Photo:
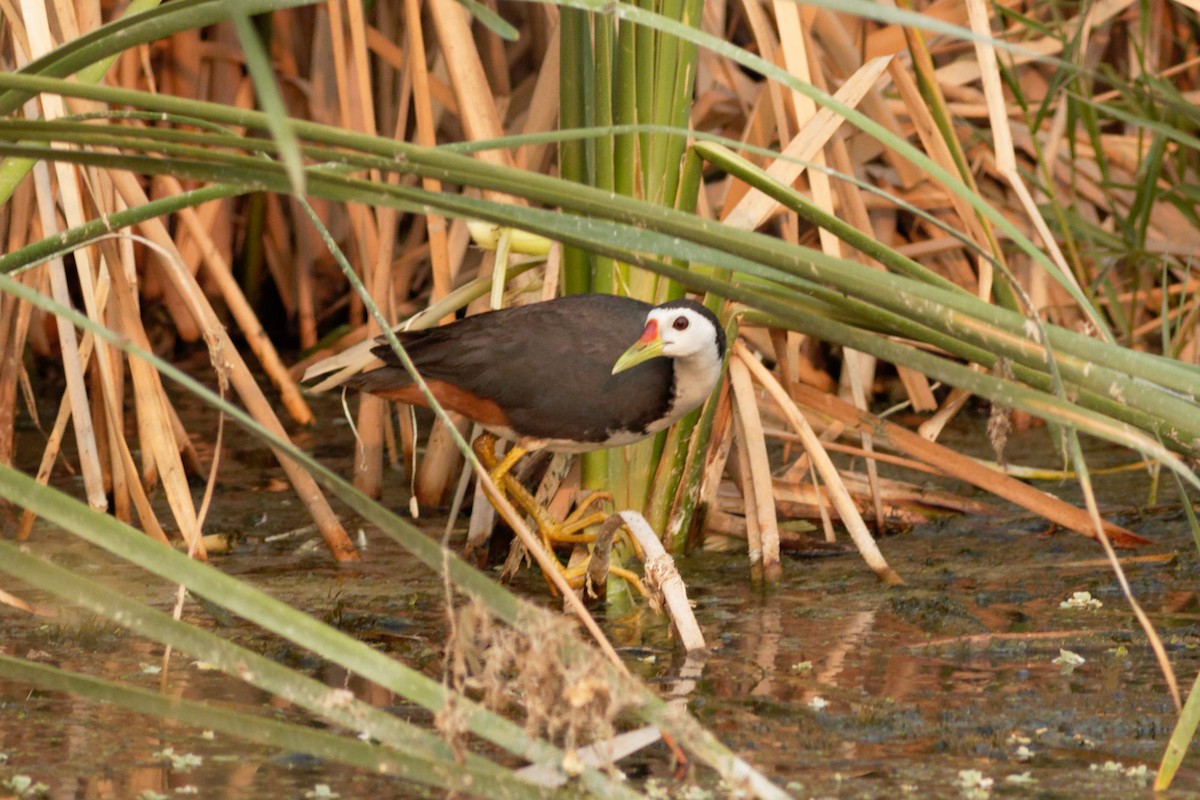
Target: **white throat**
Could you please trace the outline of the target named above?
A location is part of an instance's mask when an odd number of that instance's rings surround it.
[[[675,395],[669,412],[664,419],[648,426],[648,432],[656,432],[665,429],[692,410],[700,406],[712,393],[720,379],[721,371],[721,361],[715,348],[707,348],[696,355],[673,358]]]

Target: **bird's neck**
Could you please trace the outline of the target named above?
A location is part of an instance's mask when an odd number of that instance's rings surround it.
[[[701,405],[711,394],[720,378],[721,370],[721,360],[713,353],[673,359],[674,375],[674,397],[669,415],[654,429],[659,430],[664,429],[695,408]]]

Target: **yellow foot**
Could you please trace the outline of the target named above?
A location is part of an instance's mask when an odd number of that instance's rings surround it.
[[[590,593],[593,584],[597,583],[597,577],[588,575],[594,559],[590,556],[573,567],[563,567],[563,574],[570,586],[574,589],[578,590],[586,586]],[[643,597],[649,597],[650,593],[645,587],[640,577],[635,573],[625,568],[609,565],[603,578],[609,575],[616,576],[626,581]]]
[[[559,524],[546,514],[549,525],[541,531],[548,547],[555,543],[591,543],[596,539],[595,534],[579,534],[579,532],[593,526],[601,524],[610,516],[605,512],[591,509],[600,503],[611,501],[611,494],[607,492],[593,492],[581,503]]]
[[[605,522],[610,515],[595,508],[599,504],[612,499],[608,492],[593,492],[562,521],[556,520],[510,472],[526,451],[517,444],[500,461],[496,458],[495,447],[498,440],[494,435],[486,433],[479,436],[472,445],[474,451],[500,492],[508,497],[512,503],[534,519],[545,549],[553,557],[555,543],[584,545],[596,542],[597,534],[580,532]],[[593,557],[589,557],[577,565],[565,567],[560,564],[559,569],[572,587],[578,589],[587,582],[588,567]],[[617,575],[630,583],[644,596],[648,594],[639,577],[625,568],[609,567],[603,573]],[[640,558],[640,549],[633,538],[629,539]],[[602,546],[606,551],[611,545],[611,534]],[[555,584],[547,578],[552,590]],[[607,561],[607,551],[601,560]],[[621,533],[628,536],[622,526]]]

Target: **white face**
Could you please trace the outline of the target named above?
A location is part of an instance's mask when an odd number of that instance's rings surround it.
[[[688,308],[655,308],[649,312],[647,319],[657,322],[660,336],[663,342],[662,355],[674,358],[686,358],[703,353],[707,350],[716,356],[716,332],[709,319]]]

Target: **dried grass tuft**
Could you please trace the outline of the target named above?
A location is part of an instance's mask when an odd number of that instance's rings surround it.
[[[523,721],[528,734],[544,737],[568,751],[611,738],[619,715],[636,701],[611,680],[611,670],[602,654],[593,649],[564,656],[569,650],[582,651],[564,645],[575,636],[575,625],[567,618],[546,613],[533,614],[517,629],[499,623],[483,603],[471,599],[455,611],[453,630],[447,642],[446,665],[447,678],[452,688],[507,716]],[[450,743],[461,746],[464,728],[453,709],[437,717],[438,728]]]

